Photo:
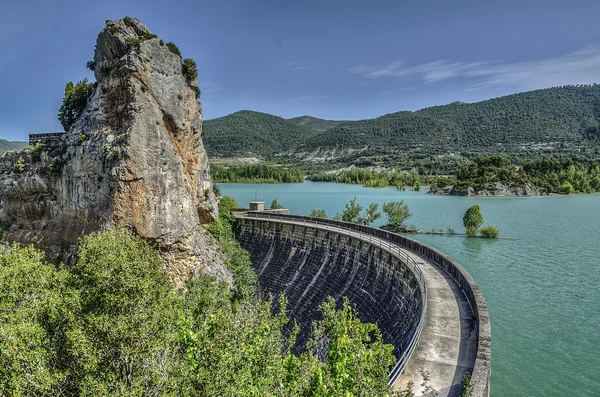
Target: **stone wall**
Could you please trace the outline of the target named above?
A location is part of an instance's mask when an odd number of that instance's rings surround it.
[[[319,318],[318,306],[330,295],[338,301],[344,296],[348,297],[352,305],[356,307],[359,318],[363,321],[377,324],[381,330],[384,341],[394,346],[396,356],[400,357],[412,342],[424,309],[423,292],[413,268],[383,248],[358,238],[339,232],[307,226],[286,224],[256,219],[239,218],[239,238],[242,246],[251,252],[254,258],[253,264],[258,276],[260,286],[264,292],[276,295],[283,293],[289,298],[289,315],[297,321],[301,329],[298,339],[298,347],[304,346],[310,335],[312,321]]]

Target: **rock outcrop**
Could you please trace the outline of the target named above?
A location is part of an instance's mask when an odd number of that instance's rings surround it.
[[[173,283],[180,286],[192,273],[205,272],[231,283],[231,276],[223,264],[214,241],[202,226],[217,218],[217,201],[212,189],[207,158],[202,142],[202,110],[197,98],[199,91],[196,77],[182,74],[182,58],[136,19],[109,21],[98,37],[94,58],[97,86],[83,113],[61,140],[40,148],[6,153],[0,160],[0,217],[11,225],[4,235],[4,240],[32,243],[45,250],[51,260],[70,261],[80,235],[118,226],[127,228],[136,234],[152,241],[166,260]]]
[[[483,186],[468,186],[467,188],[459,190],[454,185],[450,185],[443,188],[430,190],[427,194],[441,194],[459,196],[471,196],[494,197],[518,197],[541,196],[546,194],[531,184],[515,185],[506,185],[500,182],[496,182]]]

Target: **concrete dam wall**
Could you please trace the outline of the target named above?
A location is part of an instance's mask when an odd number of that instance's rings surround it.
[[[290,313],[302,326],[303,340],[309,337],[311,321],[319,316],[316,306],[329,295],[337,299],[346,295],[357,308],[360,319],[379,325],[385,342],[393,344],[398,362],[390,374],[390,385],[404,385],[411,379],[416,386],[424,380],[418,371],[429,370],[436,395],[451,397],[462,395],[462,380],[466,374],[470,374],[473,397],[488,397],[491,372],[491,325],[486,303],[482,293],[471,275],[456,261],[434,248],[405,236],[372,227],[327,219],[252,211],[237,214],[241,244],[254,254],[254,264],[262,289],[276,294],[282,292],[288,296]],[[399,378],[406,368],[405,376]]]
[[[298,339],[298,346],[304,346],[311,333],[312,321],[319,318],[318,305],[330,296],[339,301],[345,295],[355,307],[362,321],[377,324],[381,330],[384,341],[393,345],[396,357],[400,357],[416,343],[424,309],[424,285],[417,270],[404,259],[393,253],[391,247],[379,246],[369,241],[370,236],[349,236],[345,230],[325,230],[309,225],[288,224],[248,218],[239,218],[239,238],[242,246],[253,254],[253,263],[262,289],[275,295],[283,293],[289,298],[289,315],[297,321],[301,329]]]

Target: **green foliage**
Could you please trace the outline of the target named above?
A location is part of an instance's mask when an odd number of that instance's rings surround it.
[[[33,161],[39,161],[42,153],[45,149],[44,145],[40,142],[37,142],[31,149],[31,153]]]
[[[88,61],[87,60],[86,66],[89,70],[93,72],[95,69],[96,65],[96,61],[93,59]]]
[[[219,216],[217,220],[208,226],[208,230],[218,242],[222,252],[225,264],[232,273],[236,284],[235,288],[236,296],[244,298],[252,295],[256,282],[256,276],[251,266],[252,261],[249,253],[240,246],[234,235],[234,227],[235,217],[229,212],[233,208],[238,208],[239,206],[236,200],[228,196],[223,196],[219,201],[218,208],[219,212]]]
[[[303,354],[295,355],[290,350],[296,344],[297,327],[288,327],[285,298],[281,296],[276,300],[256,298],[254,293],[242,294],[213,277],[204,276],[187,281],[185,291],[175,291],[168,279],[164,264],[154,249],[144,240],[133,237],[122,229],[82,238],[76,263],[70,267],[57,266],[43,262],[43,253],[31,247],[0,245],[0,395],[15,396],[91,395],[152,396],[311,396],[390,395],[387,374],[394,363],[393,346],[384,344],[376,325],[361,323],[346,298],[338,309],[332,297],[319,307],[324,318],[313,324],[313,335]],[[231,229],[229,209],[238,206],[234,199],[224,197],[219,204],[222,227]],[[220,235],[219,244],[226,242],[226,237]]]
[[[302,116],[288,119],[288,120],[297,125],[311,130],[317,132],[324,132],[331,128],[346,122],[347,121],[335,120],[326,120],[309,116]]]
[[[471,227],[466,228],[466,235],[469,237],[475,237],[477,234],[478,228],[474,226],[469,226]]]
[[[161,393],[177,386],[168,375],[177,371],[179,359],[176,354],[177,330],[176,318],[179,301],[166,276],[163,263],[155,252],[142,240],[134,239],[121,230],[83,239],[79,254],[79,260],[73,268],[57,269],[54,265],[43,263],[43,253],[30,247],[22,248],[17,245],[1,247],[0,262],[0,353],[0,395],[95,395]]]
[[[25,164],[24,159],[21,155],[15,164],[15,170],[20,173],[24,172],[25,168]]]
[[[74,85],[73,82],[68,82],[65,87],[65,93],[62,106],[60,107],[58,117],[65,131],[68,131],[83,112],[96,87],[94,83],[88,83],[87,78]]]
[[[273,199],[269,208],[272,209],[281,209],[285,208],[276,200],[278,199]]]
[[[323,209],[312,209],[310,212],[309,216],[311,217],[326,218],[327,218],[326,211]]]
[[[463,379],[463,390],[460,396],[461,397],[472,397],[473,393],[473,386],[471,382],[471,373],[467,373]]]
[[[575,193],[575,190],[571,183],[567,181],[566,181],[562,183],[559,189],[559,192],[563,194],[571,194]]]
[[[355,167],[349,170],[345,170],[339,173],[316,173],[311,175],[310,178],[313,181],[334,182],[352,184],[360,184],[366,187],[382,187],[395,186],[404,190],[404,186],[420,186],[420,180],[428,180],[432,178],[420,177],[416,168],[413,168],[409,171],[372,171],[367,169]]]
[[[75,373],[83,374],[80,392],[85,395],[103,395],[119,393],[133,394],[165,391],[177,385],[170,384],[169,373],[177,370],[176,348],[177,334],[177,316],[180,298],[173,290],[166,274],[164,264],[156,252],[144,240],[133,238],[123,230],[114,230],[94,236],[86,236],[81,240],[78,261],[71,271],[70,286],[77,291],[78,298],[76,304],[73,322],[66,333],[66,354],[70,355],[71,367]]]
[[[141,37],[133,38],[127,38],[125,42],[129,45],[134,46],[138,45],[145,41],[158,37],[158,36],[154,34],[146,33],[146,34],[139,36]]]
[[[81,144],[88,140],[88,135],[82,130],[79,135],[78,138],[78,143]]]
[[[12,396],[33,395],[48,395],[59,394],[61,381],[64,376],[59,369],[53,368],[52,363],[60,358],[57,351],[52,351],[52,335],[41,320],[52,321],[53,317],[52,309],[61,301],[60,291],[56,286],[64,283],[65,273],[56,271],[54,267],[43,262],[43,254],[32,247],[22,247],[15,243],[13,246],[0,245],[0,395]]]
[[[189,58],[187,58],[183,60],[182,65],[182,72],[188,83],[190,83],[197,79],[198,75],[197,67],[196,63],[193,59]]]
[[[398,202],[386,202],[383,206],[383,210],[386,215],[388,219],[388,224],[395,230],[400,231],[406,228],[403,224],[405,220],[409,218],[413,215],[410,211],[408,205],[402,200]]]
[[[365,225],[369,225],[381,217],[382,213],[378,211],[379,205],[380,204],[375,203],[371,203],[365,210],[364,214],[361,219],[361,223]]]
[[[181,55],[180,51],[177,46],[173,43],[172,42],[168,42],[166,45],[169,50],[176,55],[180,57],[181,57]]]
[[[507,186],[520,187],[527,185],[535,187],[544,193],[551,193],[570,194],[578,192],[589,193],[600,191],[600,163],[577,162],[570,159],[560,161],[544,157],[525,162],[521,167],[514,166],[507,158],[499,156],[489,156],[491,157],[478,158],[466,164],[457,171],[455,186],[456,191],[463,191],[472,186],[476,190],[489,189],[493,190],[497,181]]]
[[[324,319],[316,322],[313,328],[313,336],[309,345],[315,353],[326,353],[326,362],[318,367],[312,377],[309,395],[316,396],[382,396],[388,394],[387,379],[388,371],[394,363],[393,347],[383,343],[380,332],[374,324],[364,324],[357,317],[347,298],[343,299],[341,310],[336,310],[336,302],[330,297],[319,307]]]
[[[133,18],[126,16],[123,19],[124,24],[129,27],[132,27],[133,25]]]
[[[304,175],[302,171],[296,168],[291,168],[260,164],[255,165],[220,166],[216,165],[211,166],[211,177],[215,182],[232,183],[302,183],[304,180]]]
[[[194,92],[196,100],[197,99],[199,99],[201,95],[201,91],[199,87],[195,86],[191,86],[191,87]],[[204,131],[203,132],[204,134]]]
[[[483,217],[480,211],[479,205],[473,205],[466,211],[463,217],[463,224],[467,231],[467,235],[472,236],[476,235],[477,231],[483,222]]]
[[[341,220],[347,222],[356,223],[360,223],[361,219],[360,214],[363,208],[361,205],[357,204],[357,199],[355,196],[350,202],[346,204],[345,208],[341,215]]]
[[[479,232],[482,237],[489,238],[496,238],[499,236],[500,232],[496,227],[492,226],[487,226],[479,228]]]

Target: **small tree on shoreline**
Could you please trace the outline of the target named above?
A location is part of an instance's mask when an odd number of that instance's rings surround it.
[[[379,205],[380,204],[374,203],[373,203],[369,205],[365,211],[364,215],[361,219],[361,223],[368,226],[376,220],[380,218],[382,214],[378,211]]]
[[[404,221],[409,218],[413,215],[409,210],[407,203],[406,205],[402,199],[400,202],[394,202],[384,203],[383,208],[384,213],[388,216],[388,223],[396,230],[401,230],[405,228],[403,224]]]
[[[363,208],[360,204],[357,204],[357,198],[356,196],[347,204],[346,204],[345,208],[341,216],[341,220],[347,222],[356,223],[360,223],[361,219],[360,214]]]
[[[463,224],[466,229],[466,233],[470,238],[476,235],[479,228],[483,222],[483,217],[480,211],[479,205],[473,205],[466,211],[463,217]]]

